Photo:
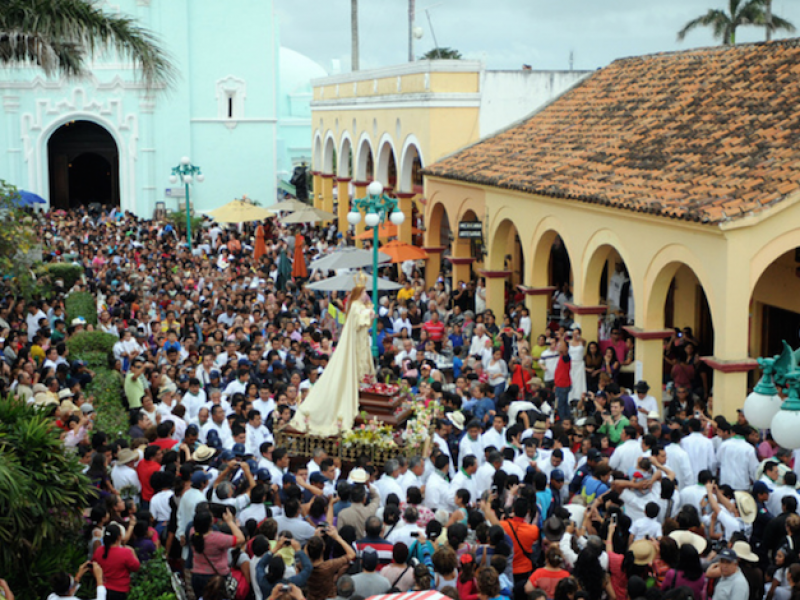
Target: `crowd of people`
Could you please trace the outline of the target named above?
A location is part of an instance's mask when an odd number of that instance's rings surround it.
[[[646,381],[632,381],[633,345],[618,322],[604,322],[598,331],[581,332],[563,307],[546,331],[535,331],[523,299],[508,291],[504,315],[487,310],[483,280],[453,281],[446,271],[427,289],[418,264],[385,267],[404,287],[377,300],[378,379],[403,382],[417,402],[437,407],[430,440],[415,452],[374,465],[367,453],[347,465],[318,447],[310,457],[295,456],[276,442],[336,350],[346,296],[308,291],[306,280],[279,281],[279,262],[292,255],[301,233],[306,261],[353,241],[332,227],[290,230],[265,222],[266,252],[256,260],[252,226],[224,228],[206,219],[190,251],[180,233],[167,224],[117,212],[97,216],[75,210],[36,217],[46,261],[80,264],[82,279],[50,300],[27,302],[6,293],[0,303],[3,388],[51,415],[66,452],[77,453],[94,490],[86,501],[86,564],[74,575],[63,573],[52,578],[53,600],[71,597],[83,577],[91,573],[98,583],[98,599],[125,600],[134,574],[162,548],[172,569],[183,576],[189,597],[207,600],[359,600],[391,592],[434,589],[455,600],[618,600],[635,599],[796,600],[800,597],[798,470],[793,454],[748,425],[741,412],[736,423],[711,414],[711,387],[695,357],[696,339],[688,328],[664,342],[665,380],[651,383],[672,390],[670,401],[659,403]],[[97,429],[89,386],[95,373],[69,355],[66,340],[91,328],[118,336],[110,362],[125,390],[119,399],[131,417],[127,436]],[[65,317],[64,295],[91,291],[98,307],[99,325]],[[6,599],[14,593],[0,580]]]

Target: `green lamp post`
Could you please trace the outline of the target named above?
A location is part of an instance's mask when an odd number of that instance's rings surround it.
[[[385,222],[388,215],[390,222],[397,226],[401,225],[405,219],[404,213],[398,209],[397,201],[383,194],[384,189],[382,183],[374,181],[367,186],[367,197],[360,199],[353,199],[352,207],[346,218],[351,225],[357,225],[361,219],[361,211],[365,212],[364,222],[366,226],[373,229],[373,258],[372,262],[373,270],[372,274],[373,292],[372,301],[377,307],[378,293],[378,280],[377,276],[378,264],[379,226]],[[372,353],[376,360],[379,354],[377,340],[377,312],[376,320],[373,324],[372,331]]]
[[[191,226],[191,217],[189,185],[196,179],[201,184],[204,180],[204,176],[201,171],[200,167],[192,165],[189,157],[185,156],[181,158],[180,164],[173,168],[170,178],[170,183],[175,184],[180,180],[185,186],[185,203],[187,227],[187,238],[190,254],[193,250]]]

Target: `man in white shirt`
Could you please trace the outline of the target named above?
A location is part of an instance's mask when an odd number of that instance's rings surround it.
[[[226,387],[222,395],[223,399],[229,400],[236,393],[245,394],[250,374],[246,366],[239,366],[237,373],[237,378],[229,383]]]
[[[667,466],[675,473],[679,490],[681,491],[697,483],[697,479],[688,454],[680,445],[682,434],[679,429],[670,430],[670,443],[665,446],[665,450],[667,455]]]
[[[654,502],[648,502],[645,507],[645,516],[634,521],[631,526],[630,533],[633,537],[633,542],[648,537],[654,540],[661,538],[662,534],[662,526],[657,519],[659,512],[659,505]]]
[[[640,422],[645,421],[645,418],[649,418],[650,413],[660,414],[658,407],[658,403],[656,398],[648,393],[650,388],[647,382],[643,380],[637,382],[635,388],[635,394],[633,398],[637,408],[638,415]]]
[[[473,479],[477,496],[475,502],[479,501],[483,493],[491,489],[496,471],[501,469],[503,462],[503,458],[500,452],[495,450],[489,454],[486,461],[477,471]]]
[[[112,484],[117,491],[122,492],[126,489],[136,491],[127,497],[133,498],[137,503],[141,492],[141,484],[137,472],[133,467],[140,457],[138,452],[125,448],[118,452],[116,463],[112,469],[110,475]]]
[[[412,487],[416,487],[424,492],[426,482],[433,468],[429,461],[424,460],[420,457],[411,457],[408,461],[408,467],[405,473],[400,476],[398,480],[404,495],[400,499],[405,500],[408,488]]]
[[[440,454],[435,458],[434,465],[435,469],[431,474],[426,483],[424,501],[424,505],[433,511],[448,507],[449,482],[447,473],[450,466],[450,460],[448,456],[444,454]]]
[[[491,339],[486,333],[484,325],[479,323],[475,327],[474,334],[471,340],[469,352],[469,356],[482,356],[487,347],[487,343],[491,343]]]
[[[32,339],[34,335],[36,335],[40,329],[39,324],[40,319],[47,319],[47,315],[41,310],[37,304],[31,303],[28,307],[28,314],[26,318],[27,332],[28,339]]]
[[[417,523],[419,516],[418,509],[413,506],[407,506],[404,511],[402,519],[399,525],[390,533],[386,539],[393,544],[400,542],[404,543],[410,548],[418,538],[420,533],[424,533],[424,528],[420,527]]]
[[[468,424],[466,430],[466,435],[459,441],[459,467],[463,466],[463,457],[471,455],[476,457],[479,467],[484,463],[484,457],[483,444],[481,438],[481,423],[477,420],[471,420]]]
[[[451,512],[456,509],[455,498],[456,492],[461,489],[467,490],[470,494],[470,503],[475,504],[478,499],[474,476],[478,468],[477,459],[474,455],[470,455],[463,458],[462,466],[450,483],[446,509]]]
[[[493,419],[492,427],[481,435],[481,442],[484,450],[489,447],[493,447],[497,450],[501,450],[505,446],[506,436],[506,429],[505,424],[507,421],[507,417],[502,414],[496,414]]]
[[[560,354],[557,348],[558,341],[555,337],[551,339],[549,347],[540,354],[539,365],[544,371],[544,377],[543,377],[545,384],[554,382],[555,377],[555,372]]]
[[[755,448],[745,440],[751,428],[737,425],[734,429],[734,437],[721,444],[717,454],[717,460],[719,464],[719,485],[730,485],[733,490],[749,490],[753,481],[759,465]]]
[[[189,389],[183,396],[181,402],[187,410],[187,420],[191,420],[197,417],[198,411],[207,403],[207,397],[205,392],[201,387],[201,383],[198,378],[194,377],[189,380]]]
[[[260,446],[265,442],[275,442],[272,433],[262,424],[263,420],[261,413],[255,409],[251,409],[248,414],[248,422],[245,428],[246,434],[246,441],[245,445],[248,453],[254,456],[260,456]]]
[[[382,506],[385,506],[387,497],[391,494],[396,494],[401,501],[405,499],[403,490],[398,481],[398,477],[400,469],[398,461],[394,459],[388,459],[384,465],[384,474],[375,484],[380,496]]]
[[[207,439],[209,431],[214,430],[218,433],[222,448],[227,449],[231,449],[234,443],[230,427],[226,419],[225,412],[222,406],[217,405],[212,408],[210,414],[211,418],[203,427],[200,431],[200,442],[205,443]]]
[[[618,470],[627,475],[637,464],[638,459],[644,454],[640,443],[636,437],[636,429],[630,425],[623,428],[620,436],[621,444],[616,447],[609,461],[609,466],[614,470]]]
[[[402,367],[406,360],[415,361],[417,354],[416,350],[413,346],[413,341],[409,339],[405,339],[403,342],[403,349],[395,357],[395,365]]]
[[[696,479],[701,470],[708,470],[713,473],[716,469],[716,459],[712,442],[702,434],[702,424],[699,419],[691,418],[688,423],[691,433],[681,440],[681,446],[686,452],[689,457]]]
[[[261,413],[262,421],[266,421],[276,406],[274,399],[270,396],[270,392],[269,388],[263,386],[259,388],[259,397],[252,402],[252,407]]]

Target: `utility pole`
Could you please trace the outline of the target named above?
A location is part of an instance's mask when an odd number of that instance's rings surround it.
[[[772,37],[772,0],[765,0],[765,17],[766,39],[767,42],[771,41]]]
[[[351,0],[351,70],[354,72],[359,70],[359,39],[358,16],[358,0]]]
[[[415,59],[414,54],[414,34],[415,12],[415,0],[408,0],[408,61],[413,63]]]

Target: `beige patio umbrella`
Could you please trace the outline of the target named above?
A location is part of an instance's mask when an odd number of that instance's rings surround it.
[[[293,199],[289,199],[272,205],[269,208],[269,209],[276,212],[292,212],[305,209],[311,206],[299,200]]]
[[[276,216],[272,211],[241,199],[236,199],[221,207],[208,212],[207,214],[219,223],[242,223],[255,221],[259,221]]]
[[[338,218],[334,214],[326,211],[308,206],[308,207],[286,215],[282,218],[282,223],[287,224],[314,223],[324,221],[329,221]]]

